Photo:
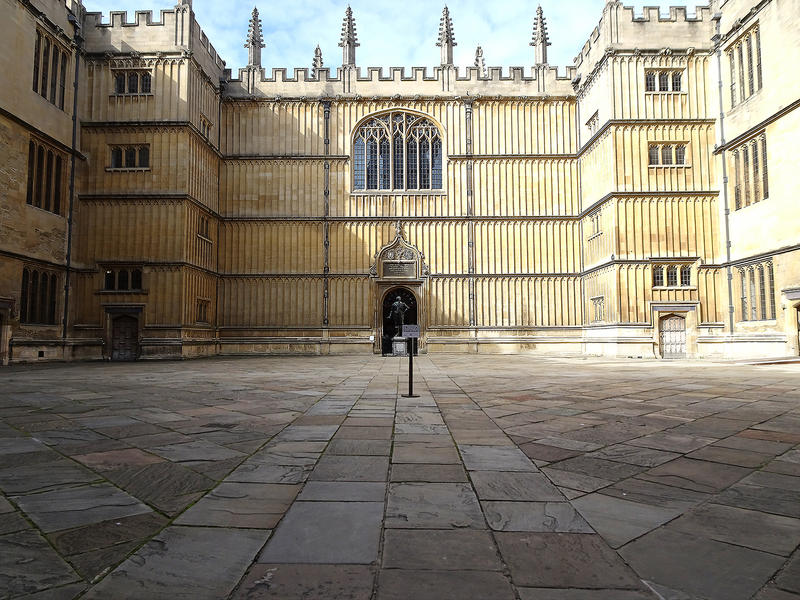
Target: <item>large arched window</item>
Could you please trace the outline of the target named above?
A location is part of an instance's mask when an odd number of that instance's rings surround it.
[[[358,128],[354,137],[353,190],[442,190],[443,152],[441,135],[438,128],[431,120],[419,115],[397,111],[385,114],[369,119]]]

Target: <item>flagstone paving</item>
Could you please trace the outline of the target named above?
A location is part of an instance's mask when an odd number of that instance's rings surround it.
[[[405,398],[407,362],[377,357],[277,357],[141,363],[14,366],[0,372],[0,598],[124,600],[449,600],[800,600],[800,369],[795,365],[747,366],[730,364],[495,356],[433,355],[417,360],[416,398]]]

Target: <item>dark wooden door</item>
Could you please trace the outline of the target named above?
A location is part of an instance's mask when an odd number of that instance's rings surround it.
[[[661,352],[662,358],[669,359],[686,358],[686,335],[685,318],[677,316],[671,316],[661,320]]]
[[[128,316],[122,316],[113,320],[112,327],[112,360],[124,361],[128,361],[137,359],[139,354],[138,333],[138,319]]]

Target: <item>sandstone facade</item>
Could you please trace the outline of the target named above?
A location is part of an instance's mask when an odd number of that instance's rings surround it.
[[[541,10],[534,17],[532,68],[484,68],[481,53],[472,69],[453,67],[454,24],[446,10],[440,28],[441,65],[433,69],[358,68],[355,16],[348,11],[342,32],[343,66],[325,69],[318,54],[311,70],[264,69],[260,21],[255,11],[247,36],[250,64],[232,74],[197,24],[189,0],[155,15],[112,13],[109,21],[74,2],[4,0],[8,17],[0,27],[14,51],[4,54],[0,117],[2,200],[0,207],[0,352],[3,362],[58,359],[191,357],[217,354],[382,352],[391,336],[386,303],[403,293],[421,330],[422,352],[538,352],[643,357],[770,357],[799,354],[800,237],[790,139],[800,125],[800,86],[785,65],[800,60],[800,0],[717,0],[689,16],[683,8],[646,9],[643,15],[610,1],[573,65],[561,71],[547,64],[549,33]]]

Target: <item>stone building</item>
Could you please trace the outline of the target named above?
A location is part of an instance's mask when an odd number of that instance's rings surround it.
[[[446,7],[439,28],[440,67],[359,68],[356,18],[348,6],[341,33],[342,65],[328,69],[317,47],[311,69],[265,69],[261,21],[255,9],[245,36],[249,64],[232,74],[198,25],[189,0],[162,12],[112,13],[109,21],[72,0],[5,0],[0,32],[12,51],[1,54],[0,129],[2,148],[0,223],[0,356],[3,361],[188,357],[222,354],[383,352],[395,333],[387,309],[399,295],[410,308],[406,320],[421,325],[421,352],[531,352],[636,357],[797,356],[800,315],[800,237],[791,135],[800,129],[800,87],[788,66],[800,60],[800,0],[717,0],[689,15],[683,8],[633,10],[611,0],[572,65],[561,71],[547,62],[550,34],[541,8],[532,13],[531,67],[487,68],[479,46],[474,68],[454,67],[455,25]]]

